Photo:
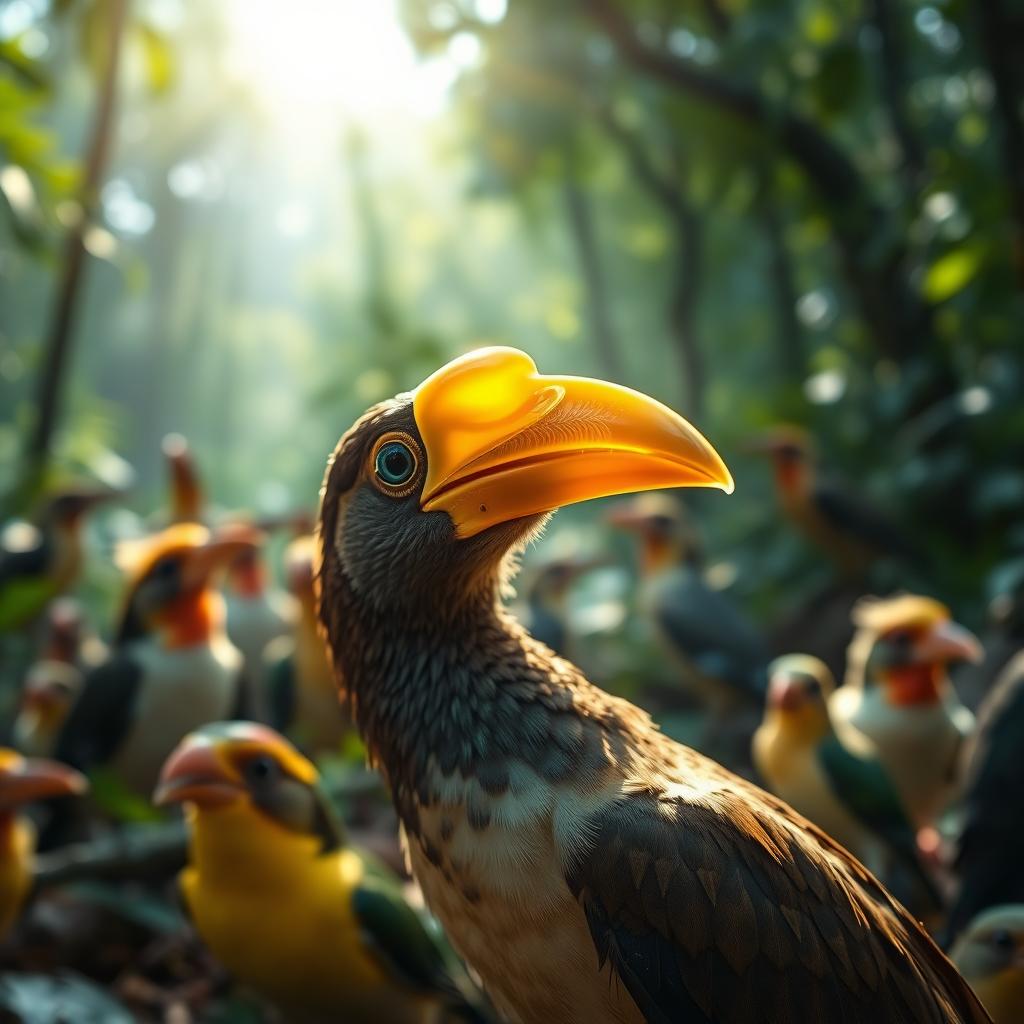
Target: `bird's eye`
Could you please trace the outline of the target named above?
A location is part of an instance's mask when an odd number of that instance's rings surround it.
[[[372,462],[374,475],[377,481],[388,494],[395,496],[403,496],[409,492],[418,467],[418,460],[413,440],[404,435],[395,434],[383,437],[376,447]]]
[[[913,639],[913,635],[910,630],[902,629],[892,631],[887,638],[893,645],[903,648],[909,647]]]
[[[156,578],[166,579],[174,575],[177,569],[177,562],[171,558],[164,558],[156,563],[152,570],[152,575]]]
[[[1015,943],[1014,936],[1007,929],[998,929],[992,933],[991,940],[992,946],[1001,952],[1012,952],[1015,948]]]
[[[265,784],[277,777],[279,770],[276,760],[268,755],[258,755],[247,762],[244,769],[244,775],[249,782],[260,784]]]

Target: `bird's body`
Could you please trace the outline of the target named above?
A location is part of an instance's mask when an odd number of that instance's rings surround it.
[[[1010,662],[980,710],[977,735],[965,753],[964,819],[958,846],[956,869],[961,881],[960,891],[950,916],[950,931],[955,936],[982,910],[997,904],[1024,904],[1024,815],[1015,812],[1024,783],[1024,655],[1022,651]]]
[[[326,475],[322,507],[320,608],[336,667],[371,755],[391,787],[413,867],[428,903],[510,1021],[615,1024],[680,1021],[755,1024],[771,1021],[938,1022],[984,1021],[986,1016],[962,979],[913,919],[856,860],[780,801],[660,733],[645,712],[594,687],[571,665],[528,637],[500,606],[511,557],[543,524],[545,511],[564,503],[653,486],[732,486],[728,472],[712,448],[689,424],[649,398],[598,381],[540,376],[527,356],[509,349],[486,349],[455,360],[414,392],[369,411],[341,441]]]
[[[857,733],[872,741],[884,766],[899,789],[904,806],[918,826],[930,825],[955,795],[958,758],[964,742],[973,729],[973,715],[961,705],[948,679],[947,664],[950,660],[978,658],[980,649],[975,638],[950,620],[947,608],[928,598],[907,595],[859,606],[854,615],[860,625],[849,652],[847,683],[831,696],[830,711],[840,738],[852,743]]]
[[[105,767],[137,794],[149,797],[165,758],[183,736],[206,722],[222,721],[232,716],[239,704],[239,685],[243,664],[241,654],[222,634],[212,636],[206,642],[179,649],[167,649],[156,639],[144,639],[126,646],[121,655],[121,671],[137,673],[137,699],[133,704],[131,719]]]
[[[758,439],[753,448],[772,457],[777,500],[782,513],[807,540],[827,555],[840,574],[849,579],[861,579],[872,563],[881,557],[915,561],[921,558],[915,545],[880,512],[841,483],[820,473],[812,441],[806,431],[793,427],[779,427]]]
[[[10,816],[4,821],[0,821],[0,939],[7,935],[14,923],[32,887],[31,860],[35,842],[33,827],[27,820]]]
[[[767,657],[764,642],[755,626],[727,595],[709,585],[704,576],[699,537],[679,501],[657,493],[638,496],[609,516],[611,524],[639,535],[641,550],[637,611],[686,688],[711,712],[713,720],[719,727],[726,716],[742,707],[761,706],[765,694]]]
[[[158,793],[159,801],[189,801],[190,863],[181,876],[181,890],[197,932],[231,974],[266,996],[294,1021],[390,1022],[412,1024],[436,1020],[439,1010],[447,1008],[464,1020],[477,1020],[446,973],[442,956],[414,911],[405,904],[397,881],[346,843],[318,786],[314,767],[276,734],[248,723],[221,724],[188,738],[167,764]],[[263,775],[253,772],[254,760],[262,757]]]
[[[996,1024],[1019,1024],[1024,1018],[1024,904],[994,905],[972,920],[951,951],[951,957],[979,997]]]
[[[232,717],[244,703],[242,657],[225,636],[223,600],[210,586],[210,577],[238,549],[252,543],[247,534],[212,539],[204,527],[193,524],[176,526],[143,543],[114,651],[106,662],[87,675],[80,696],[71,709],[56,746],[57,757],[85,771],[102,769],[128,791],[148,798],[163,762],[182,736],[205,723]]]
[[[348,1021],[393,1021],[397,1024],[427,1020],[428,1004],[396,990],[394,981],[364,947],[359,924],[348,895],[365,880],[365,862],[350,848],[317,857],[317,839],[293,836],[282,830],[260,828],[250,811],[226,809],[212,823],[207,815],[192,818],[192,865],[181,878],[182,893],[197,931],[232,975],[250,983],[279,1006],[289,1008],[295,1019],[329,1020],[332,1010]]]
[[[32,824],[17,813],[23,805],[35,800],[82,792],[86,781],[76,772],[55,762],[25,758],[11,749],[0,748],[0,941],[8,934],[32,888],[35,833]]]

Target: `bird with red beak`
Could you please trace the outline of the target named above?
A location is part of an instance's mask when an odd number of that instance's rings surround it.
[[[934,599],[909,594],[883,600],[865,599],[854,610],[853,617],[857,630],[848,652],[846,684],[831,696],[830,711],[839,736],[859,733],[872,741],[882,762],[898,788],[906,810],[919,828],[932,824],[955,794],[958,756],[963,743],[973,730],[974,717],[960,702],[947,675],[949,663],[980,660],[984,652],[972,633],[951,620],[949,609]]]
[[[207,722],[245,714],[241,656],[224,632],[224,603],[215,584],[231,560],[260,541],[262,535],[248,527],[236,527],[213,534],[199,524],[179,524],[120,551],[121,559],[129,573],[127,596],[110,659],[88,675],[59,738],[55,752],[60,759],[85,771],[103,768],[129,791],[148,798],[164,761],[183,736]]]
[[[86,779],[73,769],[53,761],[25,758],[13,750],[0,748],[0,941],[4,938],[14,923],[31,889],[33,876],[32,863],[35,841],[34,831],[30,822],[18,814],[22,808],[34,801],[81,793],[86,789]]]
[[[491,347],[467,354],[437,371],[415,390],[373,407],[341,438],[326,473],[319,530],[320,608],[339,682],[348,694],[372,761],[390,785],[414,875],[456,948],[474,966],[503,1016],[523,1024],[637,1024],[649,1022],[914,1021],[941,1024],[988,1019],[974,995],[918,924],[855,859],[788,806],[661,733],[644,711],[595,687],[571,664],[531,638],[503,607],[501,598],[518,553],[559,506],[604,495],[677,486],[733,488],[730,473],[710,443],[685,419],[643,394],[599,380],[542,375],[525,352]]]

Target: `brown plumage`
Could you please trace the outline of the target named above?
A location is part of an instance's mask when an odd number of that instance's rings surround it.
[[[500,494],[493,474],[470,470],[463,484],[431,484],[438,414],[421,390],[371,409],[342,439],[326,475],[320,528],[321,614],[338,674],[374,761],[390,784],[414,871],[429,904],[464,957],[476,968],[501,1011],[513,1022],[610,1022],[975,1022],[989,1019],[968,987],[923,930],[858,862],[785,804],[660,733],[645,712],[592,686],[575,667],[533,640],[504,611],[499,600],[514,554],[546,520],[529,487]],[[584,459],[572,433],[542,419],[544,441],[537,443],[530,427],[507,437],[516,468],[542,481],[564,451]],[[416,467],[400,487],[380,484],[382,436],[402,438]],[[482,482],[508,504],[501,512],[480,500],[493,525],[476,529],[474,488]],[[613,407],[598,395],[588,397],[591,417]],[[569,410],[575,400],[573,378],[559,378]],[[586,490],[567,488],[566,500],[583,500]],[[629,419],[611,435],[628,439]]]

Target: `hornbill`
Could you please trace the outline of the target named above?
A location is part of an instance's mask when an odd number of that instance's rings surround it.
[[[950,661],[981,659],[981,647],[974,635],[951,620],[948,608],[931,598],[908,594],[886,599],[864,599],[852,613],[858,629],[848,651],[846,682],[830,698],[830,711],[840,738],[854,743],[859,733],[873,742],[881,760],[900,792],[905,808],[918,827],[930,826],[955,795],[958,760],[962,745],[974,727],[974,716],[960,703],[947,675]]]
[[[973,920],[951,951],[951,958],[978,995],[996,1024],[1019,1024],[1024,1018],[1024,904],[1012,904],[989,908]]]
[[[732,489],[731,475],[711,445],[686,420],[643,394],[596,380],[541,375],[526,353],[491,347],[455,359],[410,392],[373,407],[340,439],[325,476],[320,517],[320,610],[340,684],[347,690],[371,758],[390,785],[414,874],[452,942],[481,976],[499,1011],[519,1022],[660,1022],[876,1021],[957,1022],[988,1020],[970,989],[920,926],[857,860],[782,802],[660,733],[644,711],[591,685],[576,668],[536,642],[504,611],[500,598],[515,556],[559,505],[630,490],[691,485]]]
[[[272,1000],[291,1021],[422,1022],[441,1020],[484,1021],[457,982],[444,952],[416,911],[405,901],[399,879],[349,845],[312,764],[275,731],[249,721],[211,724],[184,738],[165,764],[154,798],[156,804],[186,803],[190,860],[179,881],[191,922],[211,951],[235,977]]]
[[[4,938],[14,923],[32,887],[35,838],[32,824],[18,813],[23,806],[33,801],[84,792],[86,785],[84,777],[69,767],[52,761],[25,758],[13,750],[0,747],[0,941]]]
[[[807,539],[825,553],[844,577],[862,578],[870,564],[882,556],[919,564],[923,558],[918,548],[877,509],[844,486],[820,474],[813,440],[806,431],[798,427],[780,426],[755,439],[750,446],[751,450],[768,455],[773,462],[776,493],[782,512]]]
[[[165,759],[183,735],[204,724],[237,715],[245,699],[241,656],[224,634],[223,600],[214,588],[214,578],[239,552],[258,543],[260,534],[241,526],[212,535],[199,524],[178,524],[121,552],[130,573],[126,601],[110,659],[89,674],[59,736],[55,752],[57,758],[87,772],[101,770],[129,792],[149,797]]]
[[[35,525],[20,520],[6,524],[0,534],[0,633],[17,629],[34,620],[53,599],[66,592],[77,582],[83,563],[82,525],[85,515],[96,505],[113,497],[114,491],[84,486],[65,487],[47,499]]]
[[[870,741],[860,735],[852,749],[839,741],[831,722],[827,702],[835,687],[833,676],[823,661],[807,655],[792,654],[775,659],[769,669],[769,686],[764,720],[753,737],[754,764],[772,792],[816,824],[881,877],[889,877],[891,867],[898,864],[916,890],[916,899],[932,913],[943,906],[937,888],[920,861],[915,832],[895,785]]]
[[[1024,813],[1020,808],[1020,795],[1024,788],[1024,651],[1009,663],[979,711],[978,730],[965,750],[964,769],[963,824],[959,838],[955,867],[960,879],[960,889],[949,918],[950,935],[957,935],[978,912],[997,904],[1024,903]]]

